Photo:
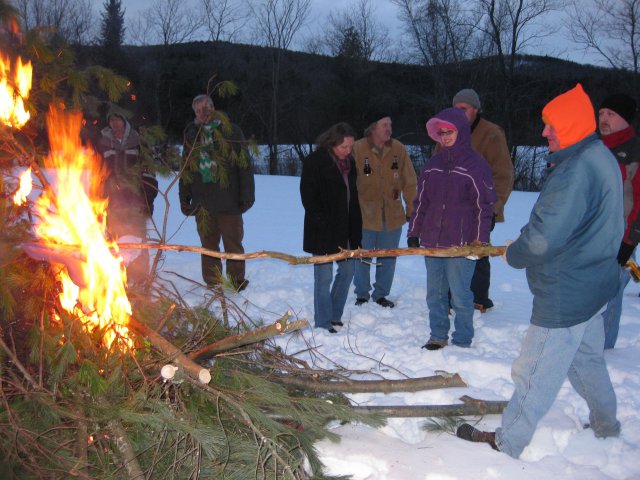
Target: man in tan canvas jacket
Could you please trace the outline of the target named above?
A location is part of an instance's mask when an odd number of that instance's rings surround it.
[[[355,143],[353,150],[357,171],[357,185],[363,222],[362,249],[385,249],[398,247],[403,225],[411,215],[416,194],[417,178],[410,158],[403,144],[391,138],[392,122],[390,116],[384,112],[370,115],[364,137]],[[356,264],[354,281],[356,298],[356,305],[362,305],[371,299],[382,307],[392,308],[396,304],[386,298],[390,292],[395,271],[396,257],[384,257],[375,259],[375,281],[372,288],[370,281],[370,266],[373,259],[364,259]]]
[[[504,222],[504,208],[513,187],[513,166],[503,129],[497,125],[487,120],[481,116],[481,104],[478,94],[472,89],[462,89],[453,98],[452,105],[463,110],[469,122],[472,133],[472,148],[486,160],[492,171],[492,177],[497,195],[497,201],[494,207],[494,214],[495,222]],[[470,288],[473,292],[475,308],[483,312],[492,307],[494,302],[489,298],[490,276],[490,266],[489,257],[483,257],[476,262],[476,267]]]

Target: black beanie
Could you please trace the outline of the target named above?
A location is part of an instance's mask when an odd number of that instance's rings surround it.
[[[383,118],[391,117],[390,113],[385,110],[379,109],[381,110],[373,110],[368,112],[365,118],[366,123],[365,128],[375,123]]]
[[[600,109],[605,108],[609,109],[615,112],[628,122],[627,123],[631,124],[635,116],[637,107],[636,102],[633,98],[625,94],[620,93],[616,94],[612,94],[605,98],[600,106]]]

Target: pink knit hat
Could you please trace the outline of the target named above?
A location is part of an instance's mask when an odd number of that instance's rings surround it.
[[[441,138],[438,132],[443,129],[458,131],[457,127],[451,123],[434,117],[427,121],[426,125],[426,129],[429,136],[431,138],[438,143],[441,143]]]

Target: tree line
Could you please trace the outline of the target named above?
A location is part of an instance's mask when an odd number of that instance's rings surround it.
[[[480,94],[485,115],[505,128],[510,145],[539,145],[540,109],[545,100],[580,81],[596,102],[613,89],[638,94],[637,39],[633,27],[640,18],[635,0],[594,0],[594,7],[588,11],[580,0],[392,0],[404,29],[391,43],[388,28],[376,18],[373,0],[355,0],[343,10],[328,11],[313,35],[302,38],[305,26],[311,21],[311,0],[190,0],[161,0],[126,23],[121,0],[105,0],[98,15],[89,0],[15,0],[26,30],[48,25],[54,36],[73,45],[82,63],[99,62],[132,80],[132,96],[127,103],[141,124],[159,124],[168,132],[170,141],[180,142],[183,126],[192,116],[190,101],[196,93],[211,92],[218,107],[223,109],[251,136],[268,147],[269,172],[277,174],[281,160],[280,144],[289,144],[301,157],[319,132],[338,120],[350,121],[359,130],[370,112],[386,110],[394,119],[394,134],[407,144],[426,144],[423,121],[448,104],[459,88],[474,87]],[[595,67],[566,62],[550,56],[528,56],[520,53],[555,32],[547,22],[552,14],[567,12],[566,38],[600,56],[607,67]],[[215,86],[230,79],[239,87],[235,96],[221,97]],[[89,26],[89,19],[99,19],[99,28]]]

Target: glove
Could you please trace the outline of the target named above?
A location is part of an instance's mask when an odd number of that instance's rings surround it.
[[[634,250],[635,246],[627,243],[623,241],[620,246],[617,258],[618,263],[623,267],[626,265],[632,254]]]
[[[420,246],[420,242],[418,237],[408,237],[407,242],[408,247],[411,248],[419,248]]]
[[[195,216],[201,207],[198,205],[194,205],[193,202],[185,203],[187,202],[180,202],[180,204],[181,212],[186,216]]]
[[[252,201],[241,201],[240,203],[239,201],[239,206],[241,213],[245,213],[247,211],[253,206],[254,202]]]

